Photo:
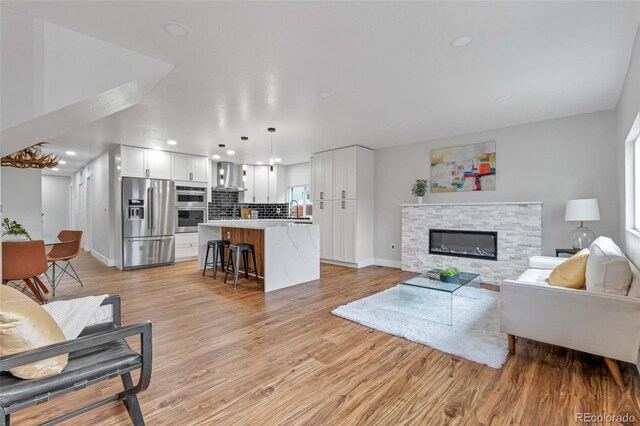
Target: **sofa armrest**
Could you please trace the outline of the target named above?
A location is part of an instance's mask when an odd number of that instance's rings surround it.
[[[502,282],[500,293],[500,331],[513,335],[623,361],[637,363],[640,349],[640,299],[576,290],[532,285],[509,280]]]
[[[567,260],[569,258],[564,258],[545,256],[533,256],[529,258],[529,268],[536,269],[550,269],[552,270]]]

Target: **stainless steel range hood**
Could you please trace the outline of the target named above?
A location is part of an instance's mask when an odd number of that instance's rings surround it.
[[[220,191],[220,190],[233,192],[246,191],[246,189],[239,186],[240,178],[239,167],[230,162],[217,162],[216,186],[214,189]]]

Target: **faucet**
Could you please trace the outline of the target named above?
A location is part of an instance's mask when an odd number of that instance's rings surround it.
[[[299,219],[299,211],[298,213],[299,206],[298,202],[296,200],[292,200],[290,203],[290,210],[292,210],[292,204],[295,203],[296,205],[296,219]],[[292,214],[291,216],[293,216]]]

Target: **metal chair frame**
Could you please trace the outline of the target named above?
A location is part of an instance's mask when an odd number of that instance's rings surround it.
[[[123,384],[124,390],[115,395],[83,407],[42,424],[53,425],[107,404],[114,401],[122,401],[134,425],[143,426],[144,420],[136,394],[148,389],[152,370],[152,323],[147,321],[128,326],[121,327],[121,308],[119,296],[112,296],[105,299],[101,305],[112,305],[114,322],[116,329],[84,336],[68,341],[10,355],[0,357],[0,371],[7,371],[12,368],[60,355],[90,348],[128,337],[139,335],[141,344],[140,362],[125,368],[111,372],[99,377],[77,383],[73,385],[44,394],[33,395],[31,399],[5,407],[0,407],[0,426],[10,426],[10,415],[20,410],[45,402],[57,397],[115,377],[120,376]],[[137,384],[134,385],[130,372],[140,368],[140,374]]]

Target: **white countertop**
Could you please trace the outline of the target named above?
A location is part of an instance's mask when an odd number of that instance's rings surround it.
[[[247,229],[263,229],[273,227],[290,227],[307,226],[312,225],[312,221],[306,220],[302,223],[293,223],[296,222],[302,222],[295,219],[259,219],[257,220],[212,220],[205,223],[199,224],[199,226],[218,227],[249,228]]]

